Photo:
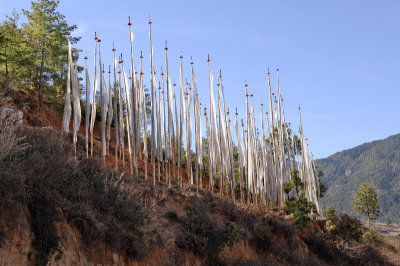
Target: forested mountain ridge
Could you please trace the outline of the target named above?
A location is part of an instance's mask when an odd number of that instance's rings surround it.
[[[328,188],[325,196],[322,200],[322,203],[325,208],[328,203],[340,212],[344,212],[352,215],[356,215],[352,209],[351,204],[355,194],[362,182],[366,181],[376,190],[378,194],[381,213],[378,221],[389,223],[400,223],[400,133],[384,139],[363,144],[351,149],[345,150],[334,154],[324,159],[317,160],[317,165],[324,173],[322,180],[326,182]]]

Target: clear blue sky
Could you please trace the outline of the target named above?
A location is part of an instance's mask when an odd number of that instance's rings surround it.
[[[208,102],[208,72],[206,59],[209,52],[215,79],[219,69],[222,69],[227,103],[231,109],[238,107],[240,115],[244,115],[244,80],[246,79],[255,96],[255,106],[258,111],[260,101],[267,102],[266,72],[268,66],[273,70],[279,65],[282,94],[284,99],[286,116],[297,128],[298,122],[297,106],[301,104],[304,131],[315,157],[320,158],[365,142],[383,138],[400,132],[400,1],[371,1],[367,0],[353,1],[191,1],[92,1],[61,0],[59,11],[65,15],[68,22],[78,26],[77,35],[83,36],[77,47],[88,51],[89,65],[93,64],[93,36],[95,31],[101,33],[103,62],[111,64],[111,48],[113,39],[117,48],[128,60],[129,50],[129,34],[126,19],[131,15],[135,37],[134,50],[137,66],[140,49],[144,52],[146,81],[149,79],[148,17],[150,12],[152,18],[155,65],[158,70],[164,63],[164,41],[168,39],[171,78],[179,82],[179,53],[183,51],[186,77],[190,78],[189,59],[193,56],[201,101]],[[12,0],[0,0],[0,15],[9,14],[12,9],[30,8],[30,1]],[[276,89],[275,71],[271,71],[273,85]]]

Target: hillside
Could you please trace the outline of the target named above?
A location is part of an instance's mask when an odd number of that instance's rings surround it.
[[[157,265],[361,265],[399,265],[400,240],[395,237],[388,238],[366,230],[354,219],[343,216],[335,220],[336,229],[329,231],[325,228],[325,221],[312,221],[306,229],[293,226],[293,219],[282,209],[261,208],[251,205],[243,205],[226,198],[222,199],[217,195],[202,189],[197,193],[195,188],[185,184],[182,190],[174,181],[172,188],[167,188],[164,179],[153,188],[152,181],[143,180],[143,163],[138,176],[132,176],[121,164],[118,171],[110,167],[104,167],[100,158],[100,145],[96,145],[95,158],[86,158],[83,139],[79,135],[76,162],[74,158],[71,134],[61,133],[59,129],[49,127],[47,119],[53,111],[44,107],[46,120],[38,118],[36,108],[31,104],[31,110],[24,114],[24,125],[20,128],[0,128],[0,135],[9,139],[0,143],[3,147],[14,142],[18,143],[18,152],[3,157],[0,161],[0,265]],[[60,116],[54,115],[54,119],[59,120]]]
[[[322,200],[324,207],[329,203],[340,212],[347,213],[351,215],[355,215],[351,207],[354,193],[357,191],[361,183],[365,181],[374,187],[378,193],[381,210],[379,221],[390,223],[400,223],[400,133],[389,137],[385,139],[363,144],[351,149],[336,153],[324,159],[317,160],[317,165],[324,173],[322,180],[326,182],[328,188],[325,196]]]

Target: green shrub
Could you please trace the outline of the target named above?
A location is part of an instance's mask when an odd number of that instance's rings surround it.
[[[195,196],[192,196],[184,208],[187,217],[179,218],[184,230],[177,238],[176,241],[177,246],[184,249],[188,249],[198,256],[205,257],[210,263],[218,260],[218,255],[225,246],[232,246],[241,235],[241,230],[233,223],[229,223],[224,227],[220,226],[210,218],[207,212],[208,207],[206,203]]]
[[[324,211],[323,214],[326,219],[326,227],[328,231],[335,229],[335,222],[337,218],[336,210],[330,205],[328,205]]]

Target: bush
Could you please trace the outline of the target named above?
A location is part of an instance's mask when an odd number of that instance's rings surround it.
[[[310,215],[317,212],[315,205],[311,202],[306,199],[304,195],[300,195],[297,199],[291,198],[287,200],[284,201],[286,211],[289,213],[293,214],[294,219],[293,224],[297,227],[302,228],[306,227],[311,220]]]
[[[1,202],[5,202],[7,207],[16,202],[27,206],[30,216],[31,230],[35,236],[32,245],[35,250],[31,253],[31,257],[37,264],[42,265],[46,264],[49,258],[54,252],[58,252],[59,238],[55,223],[58,220],[66,219],[68,223],[77,228],[81,233],[83,240],[90,245],[101,241],[109,244],[113,251],[121,253],[134,257],[141,257],[146,253],[145,246],[142,240],[141,226],[149,222],[149,217],[140,198],[132,192],[130,182],[125,179],[118,179],[116,173],[103,167],[100,159],[91,158],[81,160],[78,165],[74,159],[70,135],[62,134],[58,131],[26,129],[18,133],[17,137],[25,136],[24,142],[29,144],[29,148],[24,152],[2,161],[0,165],[1,174],[0,191]],[[85,153],[83,145],[78,146],[78,156]]]
[[[208,208],[205,202],[193,195],[185,206],[184,209],[186,213],[186,217],[180,218],[184,231],[177,237],[176,242],[177,246],[191,251],[198,256],[205,257],[210,263],[218,260],[218,255],[226,245],[232,246],[241,235],[241,230],[233,223],[228,223],[225,227],[221,227],[208,216],[207,211]]]
[[[332,232],[337,235],[341,236],[345,239],[349,240],[353,240],[360,241],[361,238],[363,233],[362,230],[362,223],[355,217],[350,217],[346,214],[345,214],[335,219],[335,220],[334,224],[335,228]]]
[[[328,205],[324,211],[323,214],[325,216],[326,220],[326,225],[325,225],[328,231],[335,229],[335,225],[334,223],[337,217],[336,210],[330,205]]]

